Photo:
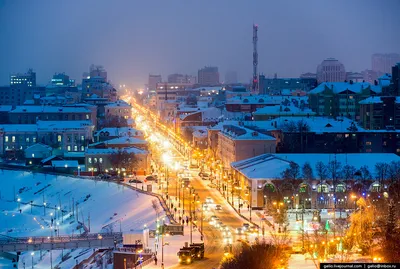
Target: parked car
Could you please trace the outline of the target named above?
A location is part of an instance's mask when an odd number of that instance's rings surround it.
[[[218,204],[216,205],[215,206],[215,210],[222,210],[222,206]]]
[[[238,235],[243,235],[244,233],[244,232],[243,228],[236,228],[235,233]]]
[[[198,168],[200,167],[196,164],[190,164],[189,168]]]
[[[107,174],[100,174],[97,176],[101,179],[110,179],[111,177],[111,175]]]
[[[246,231],[250,229],[250,224],[249,223],[245,223],[241,226],[244,228],[242,229]]]
[[[131,179],[130,178],[129,183],[141,183],[143,182],[137,179]]]
[[[157,178],[152,175],[150,175],[146,177],[146,180],[151,181],[155,181],[156,179]]]

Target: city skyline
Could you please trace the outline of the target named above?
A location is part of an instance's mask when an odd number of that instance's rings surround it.
[[[157,1],[149,3],[123,1],[113,5],[97,2],[82,2],[54,3],[47,1],[32,3],[0,1],[0,34],[5,42],[0,43],[0,85],[8,84],[10,73],[25,73],[29,68],[33,68],[37,74],[38,85],[46,84],[55,72],[64,72],[79,83],[83,74],[92,63],[103,65],[115,84],[122,83],[141,88],[147,82],[148,74],[161,74],[163,78],[174,73],[197,75],[197,71],[204,66],[217,66],[221,75],[230,70],[237,71],[239,82],[250,82],[252,68],[252,23],[259,24],[259,72],[271,77],[276,73],[281,77],[298,77],[301,73],[316,72],[317,66],[325,59],[332,57],[342,62],[347,70],[359,72],[371,68],[371,58],[374,53],[398,53],[399,36],[392,34],[400,21],[396,14],[400,7],[400,2],[388,1],[384,6],[374,1],[345,1],[320,3],[315,1],[296,3],[265,3],[261,1],[246,3],[222,1],[206,5],[194,3],[174,4]],[[15,16],[16,12],[25,15],[23,20]],[[286,16],[282,17],[282,12],[271,11],[285,11]],[[307,12],[297,12],[301,8]],[[224,12],[228,7],[231,12]]]

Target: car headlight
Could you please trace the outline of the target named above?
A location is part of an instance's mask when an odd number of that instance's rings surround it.
[[[190,263],[191,259],[189,258],[188,257],[187,262]]]
[[[178,260],[180,263],[182,261],[180,257]]]

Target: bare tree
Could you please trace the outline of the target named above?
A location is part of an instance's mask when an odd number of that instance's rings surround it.
[[[322,181],[326,179],[328,174],[327,168],[323,162],[322,161],[318,161],[316,164],[316,171],[318,178]]]
[[[396,202],[400,202],[400,161],[393,161],[390,163],[389,172],[389,195],[394,198],[392,199]]]
[[[309,162],[308,162],[304,163],[304,164],[302,168],[302,176],[304,180],[310,181],[314,179],[313,171],[311,166]]]
[[[372,177],[372,176],[367,165],[365,165],[361,167],[359,171],[360,172],[359,175],[360,178],[363,182],[371,179]]]
[[[379,192],[381,192],[382,191],[382,187],[384,182],[387,178],[389,174],[389,170],[390,168],[389,164],[381,162],[379,162],[375,164],[376,179],[378,180],[380,186],[379,187]]]
[[[285,169],[282,173],[282,177],[286,179],[295,180],[299,178],[301,174],[300,172],[300,168],[298,164],[294,162],[290,162],[290,164],[289,168]]]
[[[354,179],[355,173],[356,175],[357,170],[354,166],[346,164],[347,165],[343,166],[342,173],[342,178],[346,181],[350,181],[348,180]]]

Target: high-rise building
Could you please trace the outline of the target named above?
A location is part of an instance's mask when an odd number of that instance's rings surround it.
[[[337,60],[333,58],[329,58],[325,60],[317,67],[317,77],[318,83],[327,82],[344,82],[346,79],[346,73],[345,68],[343,64]]]
[[[198,71],[198,84],[207,86],[207,85],[211,86],[214,85],[218,85],[220,84],[219,80],[219,76],[218,67],[208,67],[206,66]]]
[[[18,73],[10,75],[10,86],[15,87],[25,87],[23,86],[32,87],[36,87],[36,73],[31,69],[29,69],[27,73]]]
[[[105,80],[103,81],[107,81],[107,72],[104,68],[103,66],[99,65],[95,66],[93,63],[90,67],[90,74],[89,72],[90,77],[101,77]]]
[[[393,88],[395,95],[400,96],[400,63],[398,63],[392,67],[392,78]]]
[[[148,90],[151,91],[155,91],[157,88],[157,84],[162,82],[162,78],[161,75],[155,75],[149,74],[148,83]]]
[[[228,71],[225,75],[225,79],[224,84],[236,84],[238,81],[238,76],[236,71]]]
[[[176,74],[172,74],[168,75],[168,83],[176,83],[191,84],[195,84],[196,82],[196,77],[194,76],[180,74],[174,73]]]
[[[73,80],[70,79],[69,76],[64,73],[58,73],[54,74],[52,79],[51,82],[52,85],[63,86],[69,86],[73,85]]]
[[[400,55],[396,53],[391,53],[385,54],[377,53],[372,55],[372,70],[378,73],[378,77],[382,75],[382,74],[389,73],[392,71],[392,66],[396,65],[400,60]]]

